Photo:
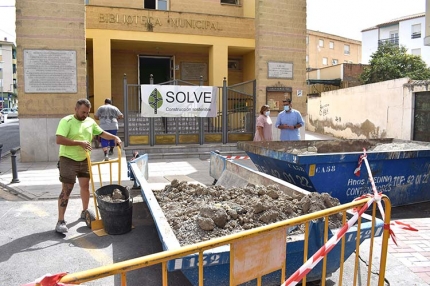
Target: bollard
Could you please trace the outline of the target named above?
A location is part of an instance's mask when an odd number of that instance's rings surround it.
[[[21,181],[18,178],[17,168],[16,159],[16,152],[19,150],[17,149],[11,149],[11,157],[12,169],[13,177],[11,183],[18,183]]]

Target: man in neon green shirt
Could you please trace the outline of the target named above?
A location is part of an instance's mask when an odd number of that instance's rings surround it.
[[[93,136],[98,135],[103,138],[109,140],[114,140],[118,146],[122,143],[120,138],[101,129],[93,119],[88,116],[91,108],[91,103],[86,99],[81,99],[76,102],[75,114],[69,115],[61,119],[57,128],[56,135],[56,143],[60,145],[59,157],[60,180],[62,183],[62,189],[58,201],[58,220],[55,230],[60,233],[64,233],[68,231],[64,218],[69,198],[77,178],[79,183],[83,210],[80,218],[84,218],[85,211],[88,209],[90,195],[89,190],[89,184],[90,178],[87,159],[86,158],[86,152],[92,150],[91,143]]]

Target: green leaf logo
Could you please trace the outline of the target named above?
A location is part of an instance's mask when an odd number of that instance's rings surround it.
[[[157,109],[161,107],[163,103],[163,99],[160,92],[155,88],[151,93],[149,97],[148,103],[154,110],[154,114],[157,114]]]

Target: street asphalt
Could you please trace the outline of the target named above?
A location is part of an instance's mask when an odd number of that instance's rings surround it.
[[[146,205],[143,201],[139,189],[131,189],[133,199],[133,228],[130,232],[120,235],[110,235],[99,237],[87,227],[84,221],[79,219],[81,208],[78,189],[76,185],[66,213],[66,219],[69,231],[65,236],[54,232],[57,213],[57,198],[61,188],[56,162],[20,163],[19,151],[16,158],[18,183],[11,183],[14,178],[11,166],[12,158],[10,154],[2,159],[0,169],[0,285],[20,285],[31,282],[46,273],[77,272],[162,251],[161,243],[152,217]],[[392,209],[394,218],[418,228],[418,232],[396,230],[398,246],[390,242],[387,269],[385,275],[390,284],[384,285],[430,285],[430,202]],[[154,189],[162,188],[174,176],[188,177],[207,185],[212,184],[213,179],[209,174],[209,161],[196,158],[167,160],[159,159],[149,161],[149,182]],[[130,272],[127,276],[127,285],[161,285],[161,266],[154,266]],[[191,285],[182,272],[169,272],[169,285]],[[116,276],[85,283],[85,285],[121,285],[120,276]],[[125,152],[122,153],[121,184],[132,187],[133,183],[127,176]],[[346,266],[344,276],[351,281],[354,273],[353,267]],[[101,150],[93,150],[92,161],[102,160]],[[102,170],[103,184],[107,184],[110,176],[108,170]],[[372,281],[377,280],[378,265],[374,264],[372,270]],[[336,274],[327,279],[326,285],[336,285]],[[307,132],[306,139],[322,139],[316,134]],[[114,167],[112,179],[115,184],[118,177],[118,170]],[[255,168],[250,160],[243,160],[239,163]],[[360,256],[364,257],[362,251],[368,247],[366,242],[361,245]],[[365,263],[361,262],[360,272],[367,273]],[[375,248],[380,249],[377,238]],[[89,207],[94,208],[92,198]],[[345,281],[343,285],[353,285]]]

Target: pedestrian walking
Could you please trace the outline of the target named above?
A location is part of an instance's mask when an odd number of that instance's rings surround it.
[[[85,220],[85,212],[88,208],[90,195],[89,188],[90,175],[89,172],[86,152],[92,150],[91,141],[94,136],[98,135],[102,138],[108,140],[114,140],[115,144],[121,145],[121,139],[117,136],[103,130],[89,115],[91,104],[87,99],[79,99],[76,104],[75,109],[75,113],[67,116],[61,119],[58,125],[56,133],[56,143],[60,145],[59,152],[59,162],[60,180],[62,183],[62,189],[58,199],[58,219],[55,230],[60,233],[64,233],[68,231],[64,218],[70,195],[76,182],[77,176],[80,189],[80,194],[82,202],[82,210],[80,218]]]
[[[272,121],[270,117],[270,109],[269,105],[263,105],[260,110],[260,114],[257,118],[256,123],[256,129],[257,129],[254,137],[254,141],[272,141]]]
[[[283,106],[284,110],[279,113],[275,125],[276,128],[281,129],[280,136],[280,141],[285,141],[300,140],[300,135],[299,128],[305,125],[302,117],[299,111],[292,108],[291,99],[287,99],[283,101]]]
[[[113,105],[110,98],[105,99],[105,104],[99,107],[94,115],[95,119],[100,120],[100,127],[107,132],[112,133],[110,134],[116,135],[118,130],[118,119],[122,119],[123,115],[117,107]],[[114,140],[108,140],[101,138],[101,145],[103,149],[105,160],[108,161],[109,157],[108,156],[113,154],[114,150],[115,144]],[[107,150],[109,146],[109,151]]]

